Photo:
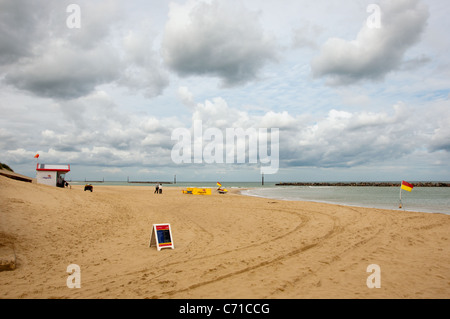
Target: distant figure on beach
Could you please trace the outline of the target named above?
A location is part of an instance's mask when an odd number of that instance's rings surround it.
[[[162,194],[162,186],[159,182],[159,194]]]
[[[154,193],[158,194],[159,192],[159,183],[158,183],[155,188],[155,189]]]

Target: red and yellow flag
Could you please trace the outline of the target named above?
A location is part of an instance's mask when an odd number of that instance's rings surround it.
[[[37,154],[33,157],[35,158],[39,158],[39,154]]]
[[[411,192],[411,190],[412,190],[414,186],[411,184],[405,181],[402,181],[401,189],[402,188],[404,190]]]
[[[217,186],[221,187],[223,185],[221,183],[217,182]]]

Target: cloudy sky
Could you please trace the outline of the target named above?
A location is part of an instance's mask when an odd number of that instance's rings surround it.
[[[143,180],[172,180],[175,173],[179,181],[260,181],[260,163],[175,163],[171,155],[176,141],[171,134],[178,128],[192,130],[194,120],[202,120],[203,130],[214,128],[224,132],[228,128],[279,128],[279,171],[265,178],[270,181],[450,180],[450,37],[450,6],[447,0],[345,0],[341,1],[321,0],[176,0],[95,1],[91,0],[0,0],[0,162],[7,163],[16,171],[29,176],[35,176],[36,154],[40,154],[39,162],[51,164],[70,163],[72,169],[68,179]]]

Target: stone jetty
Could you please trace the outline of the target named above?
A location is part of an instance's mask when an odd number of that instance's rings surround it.
[[[276,184],[276,186],[312,186],[316,187],[337,186],[356,186],[361,187],[365,186],[376,187],[400,187],[401,182],[281,182]],[[414,187],[450,187],[450,182],[411,182]]]

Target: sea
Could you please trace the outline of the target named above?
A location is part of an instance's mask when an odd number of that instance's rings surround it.
[[[279,200],[300,201],[308,201],[344,205],[349,206],[388,209],[431,213],[441,213],[450,215],[450,187],[417,187],[413,188],[412,192],[402,191],[402,208],[399,209],[400,199],[400,187],[351,186],[278,186],[273,182],[265,182],[264,184],[252,182],[221,182],[223,188],[236,189],[240,190],[243,195]],[[145,182],[131,183],[121,181],[113,182],[93,182],[75,181],[70,184],[77,185],[83,185],[87,183],[94,185],[139,186],[156,186],[154,182]],[[217,182],[178,182],[175,184],[163,184],[163,187],[184,187],[217,188]]]

